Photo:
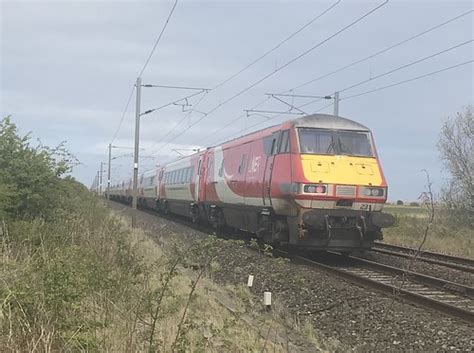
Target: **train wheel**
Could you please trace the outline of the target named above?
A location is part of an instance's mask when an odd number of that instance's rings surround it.
[[[192,223],[197,224],[200,222],[200,217],[199,210],[197,206],[192,206],[190,210],[190,212]]]
[[[219,229],[225,226],[225,220],[222,211],[216,208],[212,208],[210,212],[209,219],[209,221],[211,225],[214,229]]]
[[[164,215],[168,215],[169,213],[169,206],[167,202],[165,200],[162,205],[162,211]]]

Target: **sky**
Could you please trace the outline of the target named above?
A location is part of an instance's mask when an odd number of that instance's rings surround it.
[[[251,63],[333,5],[338,1],[180,1],[177,5],[165,31],[142,76],[142,84],[181,86],[212,89],[187,100],[190,106],[172,105],[141,117],[141,150],[140,172],[201,148],[299,116],[284,114],[245,114],[243,109],[249,109],[264,101],[255,109],[284,112],[288,107],[264,94],[286,92],[312,79],[317,78],[391,46],[470,10],[469,14],[428,33],[356,65],[293,90],[294,94],[319,96],[330,95],[362,81],[368,81],[340,94],[339,115],[358,121],[372,130],[389,188],[389,200],[415,200],[425,188],[426,180],[422,168],[430,173],[434,189],[438,190],[447,178],[436,144],[443,121],[473,104],[473,64],[469,63],[428,77],[356,97],[348,97],[473,60],[473,1],[390,1],[354,25],[334,36],[340,30],[385,1],[342,1],[268,55],[223,85],[215,87]],[[173,5],[173,1],[24,1],[0,0],[1,22],[1,77],[0,110],[2,117],[10,114],[22,133],[30,132],[44,144],[53,146],[67,140],[67,147],[81,161],[71,174],[89,187],[103,162],[107,162],[107,145],[133,147],[135,103],[135,95],[125,109],[136,79],[145,63]],[[158,107],[200,91],[158,88],[142,88],[141,112]],[[112,183],[131,176],[133,162],[130,149],[113,148]],[[332,102],[323,100],[305,106],[303,111],[333,114]],[[458,45],[458,47],[387,75],[381,74]],[[288,98],[291,105],[300,106],[313,101],[306,98]],[[231,97],[251,86],[248,90],[228,101]],[[314,47],[307,54],[293,60]]]

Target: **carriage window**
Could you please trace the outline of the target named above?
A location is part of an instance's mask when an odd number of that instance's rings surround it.
[[[289,138],[289,130],[286,130],[282,132],[282,136],[280,146],[279,153],[288,153],[290,149]]]
[[[194,171],[194,167],[189,167],[188,170],[189,168],[188,178],[188,182],[191,182],[192,180],[193,175]]]
[[[184,168],[182,174],[182,182],[185,183],[187,182],[188,178],[189,168]]]
[[[184,175],[183,182],[188,183],[189,181],[190,171],[189,167],[187,168],[185,168],[184,171]]]
[[[278,150],[279,142],[280,132],[276,132],[272,134],[272,146],[271,153],[272,155],[276,154]]]
[[[188,167],[184,169],[184,177],[183,181],[186,183],[188,183],[189,179],[190,171],[189,167]]]
[[[182,169],[181,173],[181,177],[180,182],[182,183],[186,182],[187,178],[187,168],[183,168],[185,169]]]
[[[272,142],[273,140],[271,134],[270,136],[264,137],[263,141],[264,147],[264,151],[267,156],[271,155],[272,147]]]

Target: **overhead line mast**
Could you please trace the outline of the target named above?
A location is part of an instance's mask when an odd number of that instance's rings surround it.
[[[141,89],[141,77],[144,72],[154,53],[155,49],[156,49],[173,14],[177,4],[179,0],[175,0],[174,4],[157,39],[141,71],[140,72],[136,81],[136,101],[135,124],[135,132],[134,153],[133,176],[133,195],[132,208],[137,209],[138,183],[139,144],[140,128],[140,111]]]

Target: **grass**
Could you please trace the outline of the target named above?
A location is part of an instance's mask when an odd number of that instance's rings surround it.
[[[111,213],[98,203],[87,197],[79,212],[52,222],[34,221],[13,221],[0,227],[3,241],[0,266],[0,347],[6,351],[51,352],[55,351],[170,352],[286,352],[289,341],[287,333],[289,326],[293,333],[321,346],[316,332],[303,323],[289,322],[283,308],[276,303],[271,313],[265,312],[260,299],[255,297],[245,286],[221,286],[212,281],[212,272],[217,265],[212,261],[213,254],[227,246],[234,246],[233,242],[210,237],[194,244],[167,243],[166,247],[159,246],[140,229],[131,229],[122,218]]]
[[[435,218],[430,230],[424,249],[431,250],[454,255],[474,258],[474,230],[471,224],[472,220],[469,215],[464,215],[455,214],[444,209],[435,209]],[[405,246],[416,247],[421,243],[428,220],[428,211],[422,207],[400,206],[389,205],[383,210],[395,216],[396,222],[394,227],[384,229],[384,242]]]
[[[394,205],[385,205],[384,207],[384,211],[398,216],[409,216],[423,218],[428,218],[428,215],[427,210],[419,206]]]

